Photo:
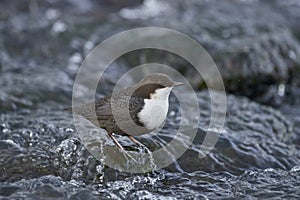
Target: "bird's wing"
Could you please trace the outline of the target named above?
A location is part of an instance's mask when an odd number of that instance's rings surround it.
[[[94,104],[94,106],[98,121],[99,120],[104,119],[104,120],[108,118],[106,117],[112,116],[112,111],[111,107],[110,96],[104,98],[103,99],[97,100],[96,101]]]
[[[137,112],[138,114],[142,108],[144,104],[144,100],[143,98],[136,95],[132,94],[130,88],[128,88],[119,93],[116,93],[114,97],[115,100],[114,103],[117,109],[116,109],[113,114],[111,99],[113,97],[109,96],[105,97],[101,99],[99,99],[94,102],[92,102],[75,107],[75,112],[81,115],[87,119],[91,121],[96,119],[99,120],[106,120],[110,117],[113,117],[113,115],[117,115],[118,116],[118,120],[128,120],[128,113],[129,111],[130,116],[134,121],[138,120],[137,116]],[[133,96],[128,96],[131,95]],[[129,100],[129,105],[128,103]]]
[[[139,119],[138,114],[142,109],[144,106],[144,98],[137,96],[135,96],[135,95],[131,97],[130,106],[129,104],[130,109],[130,113],[129,111],[132,120],[138,125],[142,126],[143,125],[141,121]]]
[[[103,118],[104,116],[108,117],[106,116],[112,115],[111,110],[109,99],[109,97],[104,97],[106,98],[99,99],[94,102],[91,102],[83,104],[73,108],[73,111],[89,120],[94,120],[98,118],[98,117]]]

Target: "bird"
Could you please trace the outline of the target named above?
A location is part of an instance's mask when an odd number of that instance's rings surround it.
[[[169,105],[169,96],[173,88],[177,86],[183,85],[183,83],[172,80],[168,75],[160,73],[153,73],[144,77],[141,81],[134,85],[126,88],[100,99],[97,99],[93,102],[82,104],[73,108],[71,107],[67,110],[72,110],[85,118],[95,125],[107,131],[108,135],[121,150],[124,150],[123,146],[118,142],[114,135],[115,134],[128,137],[132,142],[138,145],[143,145],[133,137],[135,131],[139,131],[139,135],[145,134],[155,130],[161,126],[165,120],[167,116]],[[127,125],[127,127],[120,127],[120,123],[122,126]]]

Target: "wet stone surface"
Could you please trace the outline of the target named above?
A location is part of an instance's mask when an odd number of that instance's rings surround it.
[[[59,1],[12,1],[4,0],[0,8],[0,198],[15,199],[97,199],[101,198],[120,199],[165,199],[169,198],[188,199],[244,198],[299,199],[300,183],[300,127],[299,52],[299,4],[294,0],[280,1],[234,1],[190,1],[170,0],[162,1],[148,0],[142,1],[115,1],[107,3],[90,0],[83,4],[80,0],[68,1],[63,4]],[[85,56],[101,41],[120,31],[142,26],[155,26],[171,28],[186,33],[201,43],[216,62],[223,76],[227,91],[231,93],[227,100],[228,110],[224,130],[212,152],[205,157],[200,159],[199,149],[205,136],[210,118],[210,100],[207,91],[197,91],[200,110],[200,122],[197,135],[193,143],[179,159],[167,167],[143,174],[133,174],[120,172],[106,166],[91,155],[82,144],[75,129],[71,113],[61,110],[70,105],[73,83],[77,71]],[[205,85],[188,63],[177,56],[161,51],[146,50],[132,52],[123,56],[113,63],[99,84],[97,97],[102,97],[111,91],[115,83],[123,74],[134,66],[149,62],[158,62],[172,66],[186,76],[197,90],[205,89]],[[178,105],[173,97],[170,100],[171,105],[166,124],[157,136],[148,138],[137,138],[153,149],[170,140],[178,127],[179,115]],[[105,146],[114,145],[105,134]],[[126,144],[124,137],[117,138]],[[86,92],[87,88],[82,87],[82,93]]]
[[[287,172],[299,163],[299,154],[295,147],[297,143],[290,138],[295,137],[290,124],[279,111],[249,101],[248,99],[229,96],[228,101],[228,114],[224,131],[214,149],[207,157],[199,159],[199,149],[209,121],[210,113],[210,99],[207,92],[202,92],[198,94],[201,111],[201,122],[198,133],[192,145],[179,160],[164,169],[158,170],[147,175],[121,173],[104,166],[101,162],[92,157],[89,153],[81,144],[72,123],[72,114],[59,111],[49,111],[37,110],[34,115],[27,112],[1,116],[1,176],[3,196],[18,197],[23,195],[27,197],[79,196],[102,196],[114,194],[121,197],[156,196],[170,196],[166,191],[184,196],[186,191],[202,191],[204,196],[228,195],[228,197],[234,197],[233,192],[228,193],[229,189],[234,191],[234,187],[230,181],[234,180],[235,184],[248,184],[244,174],[263,173],[263,169],[270,168],[279,179],[284,172],[288,183],[294,184],[294,174],[299,174],[295,167],[295,173]],[[146,145],[158,139],[167,140],[172,137],[172,131],[176,117],[171,117],[167,121],[164,128],[158,136],[143,141]],[[170,109],[173,116],[177,106],[173,103]],[[158,185],[161,191],[155,189]],[[269,179],[274,179],[272,174]],[[258,184],[258,188],[264,186]],[[146,181],[146,186],[142,183]],[[253,178],[262,178],[258,176]],[[22,113],[23,117],[19,117]]]

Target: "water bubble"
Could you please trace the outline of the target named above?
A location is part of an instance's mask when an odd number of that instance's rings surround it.
[[[4,128],[2,131],[4,134],[11,133],[11,130],[7,128]]]
[[[294,167],[289,171],[293,173],[296,172],[300,172],[300,166],[296,166]]]
[[[96,171],[99,173],[103,173],[104,165],[97,165],[96,167]]]
[[[103,171],[105,166],[103,165],[105,164],[99,164],[101,165],[97,165],[96,168],[97,173],[101,176],[99,176],[99,181],[102,182],[103,182],[104,178],[104,171]]]
[[[79,64],[82,62],[83,58],[82,58],[81,54],[76,52],[77,53],[75,53],[70,57],[68,67],[70,70],[75,71],[79,68]]]
[[[60,17],[61,13],[60,14],[59,10],[50,8],[50,9],[47,10],[45,14],[46,18],[49,20],[54,20]]]
[[[278,88],[278,92],[277,92],[279,96],[284,96],[285,92],[285,84],[279,84]]]
[[[69,181],[70,184],[76,186],[84,186],[85,184],[84,183],[80,183],[77,181],[73,179]]]
[[[268,168],[263,171],[265,172],[272,172],[276,171],[272,168]]]
[[[91,41],[87,41],[84,45],[85,52],[89,52],[94,46],[94,43]]]
[[[77,52],[75,53],[70,57],[69,61],[72,63],[77,63],[75,64],[81,63],[83,58],[82,57],[80,53]]]
[[[176,115],[176,112],[174,111],[170,111],[169,116],[172,117]]]
[[[39,138],[39,134],[36,132],[30,132],[29,137],[33,140],[37,140]]]
[[[16,142],[10,139],[6,139],[8,140],[4,140],[2,141],[12,146],[16,147],[20,149],[21,147],[20,148],[19,144],[15,143]]]
[[[126,19],[146,19],[157,16],[164,12],[166,12],[170,10],[170,8],[168,4],[163,2],[164,1],[152,0],[145,0],[142,5],[136,8],[125,8],[121,9],[119,13],[121,17],[125,18]]]
[[[24,129],[22,132],[22,134],[26,136],[31,136],[29,135],[33,132],[32,131],[28,129]]]
[[[52,27],[52,32],[56,34],[64,32],[68,29],[67,28],[66,24],[60,21],[58,21],[54,23]]]
[[[70,164],[72,161],[73,156],[76,154],[76,151],[78,147],[75,140],[73,139],[65,139],[67,140],[63,140],[60,145],[56,148],[55,152],[60,154],[66,163],[66,164]]]
[[[296,53],[292,50],[290,51],[289,52],[289,57],[294,60],[296,59]]]

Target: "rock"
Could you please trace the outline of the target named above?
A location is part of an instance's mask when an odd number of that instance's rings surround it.
[[[293,123],[293,129],[295,133],[292,138],[289,139],[295,144],[297,149],[300,149],[300,116],[300,97],[300,91],[299,86],[300,84],[296,81],[293,85],[287,88],[286,94],[282,99],[282,104],[278,106],[278,108],[286,117],[288,119]]]
[[[294,136],[290,122],[277,111],[250,101],[248,99],[229,96],[227,117],[224,130],[215,148],[207,157],[200,159],[201,152],[199,152],[210,118],[210,100],[207,92],[201,92],[198,97],[201,112],[199,130],[193,144],[177,162],[177,165],[173,165],[167,168],[168,170],[175,171],[179,170],[178,165],[185,171],[192,172],[190,171],[203,170],[209,172],[226,171],[237,174],[249,169],[263,169],[272,167],[274,168],[289,169],[293,167],[299,159],[293,150],[295,145],[290,139]],[[79,142],[71,125],[71,116],[66,112],[57,111],[45,112],[38,109],[36,115],[31,115],[28,113],[19,113],[15,115],[9,114],[2,116],[0,124],[5,124],[5,130],[2,129],[1,140],[11,140],[20,147],[14,151],[15,147],[9,145],[5,148],[1,150],[2,157],[1,168],[6,169],[0,178],[2,180],[10,179],[17,180],[27,177],[33,177],[54,173],[66,179],[73,178],[86,181],[101,178],[102,171],[97,171],[98,166],[104,165],[94,159]],[[163,140],[167,141],[173,137],[178,123],[174,124],[173,120],[177,120],[179,113],[176,102],[173,102],[170,111],[176,114],[166,122],[163,131],[157,135]],[[165,145],[154,138],[147,139],[139,138],[143,143],[154,149],[153,144],[160,145]],[[113,172],[107,172],[106,177],[114,177],[108,174]],[[199,114],[197,113],[191,113],[191,116]],[[119,140],[126,139],[121,137]],[[69,123],[69,127],[65,125]]]
[[[258,100],[262,100],[258,98],[266,93],[270,85],[278,86],[280,84],[289,83],[294,77],[295,72],[299,71],[300,61],[300,43],[290,30],[288,24],[289,20],[284,11],[276,14],[272,12],[273,6],[277,6],[281,2],[264,2],[258,1],[244,2],[240,1],[233,5],[230,1],[211,1],[208,3],[205,1],[191,1],[187,4],[181,1],[153,1],[151,5],[145,1],[144,5],[133,8],[126,8],[118,12],[123,19],[114,19],[114,23],[126,25],[131,28],[133,23],[137,26],[142,26],[149,25],[170,28],[180,31],[198,40],[206,49],[210,54],[216,63],[223,77],[226,88],[230,93],[247,96],[252,99]],[[201,89],[205,88],[205,84],[199,75],[195,75],[195,71],[191,65],[177,55],[173,55],[159,50],[150,50],[146,49],[129,53],[123,58],[128,62],[130,66],[136,66],[145,63],[157,62],[169,65],[177,69],[187,77],[195,87]],[[277,94],[272,92],[267,99],[263,100],[263,103],[270,103]],[[151,6],[161,7],[164,11],[152,13]],[[94,35],[100,35],[106,31],[102,29],[100,31],[96,31]],[[149,17],[143,18],[138,17],[140,12]],[[108,32],[113,32],[110,26]],[[257,17],[261,20],[255,20]],[[91,38],[97,38],[93,35]]]
[[[249,169],[257,169],[274,168],[289,169],[296,165],[299,158],[297,154],[292,153],[296,143],[290,141],[295,135],[292,129],[292,124],[280,113],[272,108],[263,106],[256,103],[252,102],[245,98],[238,98],[230,95],[227,100],[227,117],[223,132],[220,137],[214,149],[205,158],[201,159],[201,153],[200,148],[206,133],[206,128],[209,122],[210,110],[208,106],[209,96],[205,91],[198,94],[201,114],[201,120],[202,124],[199,128],[198,133],[192,145],[178,160],[178,165],[173,165],[169,170],[182,169],[191,172],[191,171],[202,170],[210,172],[225,171],[237,174]]]
[[[63,199],[100,198],[122,199],[141,198],[197,198],[201,199],[232,198],[296,198],[300,195],[299,180],[299,142],[299,85],[299,5],[294,1],[269,1],[255,0],[243,1],[193,0],[189,1],[171,0],[160,1],[154,0],[120,2],[116,1],[107,3],[89,0],[84,3],[74,0],[63,3],[59,1],[45,1],[15,2],[4,0],[0,8],[0,168],[0,198],[25,199],[59,198]],[[80,141],[70,113],[60,110],[65,106],[71,104],[71,98],[73,80],[82,61],[98,43],[118,32],[143,26],[155,26],[171,28],[183,32],[200,42],[207,50],[216,62],[223,77],[227,90],[235,95],[229,95],[227,117],[223,132],[213,150],[204,158],[200,158],[203,153],[199,150],[203,141],[210,118],[210,102],[208,93],[205,91],[197,93],[201,112],[197,135],[193,143],[179,159],[167,167],[143,174],[124,173],[105,166],[105,163],[94,158]],[[109,93],[116,81],[127,71],[137,65],[149,62],[156,62],[172,66],[187,77],[196,89],[203,90],[206,86],[201,78],[184,59],[160,50],[143,49],[128,53],[115,61],[102,79],[96,95],[100,97]],[[144,138],[137,138],[150,148],[160,147],[173,138],[180,119],[180,110],[176,99],[172,96],[169,117],[160,133],[156,137]],[[104,141],[98,142],[108,148],[114,145],[104,134]],[[130,145],[129,141],[120,136],[119,141]],[[263,106],[252,101],[262,102],[269,106]],[[191,111],[191,118],[200,114]],[[82,96],[86,94],[83,87]],[[96,78],[90,73],[90,78]],[[183,119],[188,124],[189,120]]]
[[[13,72],[5,72],[0,80],[0,85],[4,85],[7,87],[1,87],[0,90],[2,95],[0,97],[0,108],[2,112],[7,112],[24,108],[37,108],[40,103],[44,104],[50,103],[54,101],[58,101],[62,102],[69,103],[72,89],[72,82],[67,74],[59,70],[41,70],[44,72],[40,74],[40,70],[32,69],[22,70],[22,74],[17,74]],[[55,109],[59,109],[58,107]]]
[[[248,97],[253,98],[262,96],[267,90],[270,85],[278,85],[282,83],[287,83],[293,78],[293,72],[297,70],[300,65],[300,59],[296,56],[300,50],[298,41],[288,32],[277,32],[275,33],[271,33],[246,40],[241,40],[237,41],[237,45],[229,44],[227,48],[220,52],[222,58],[219,67],[222,72],[223,78],[228,91],[240,95],[248,96]]]

